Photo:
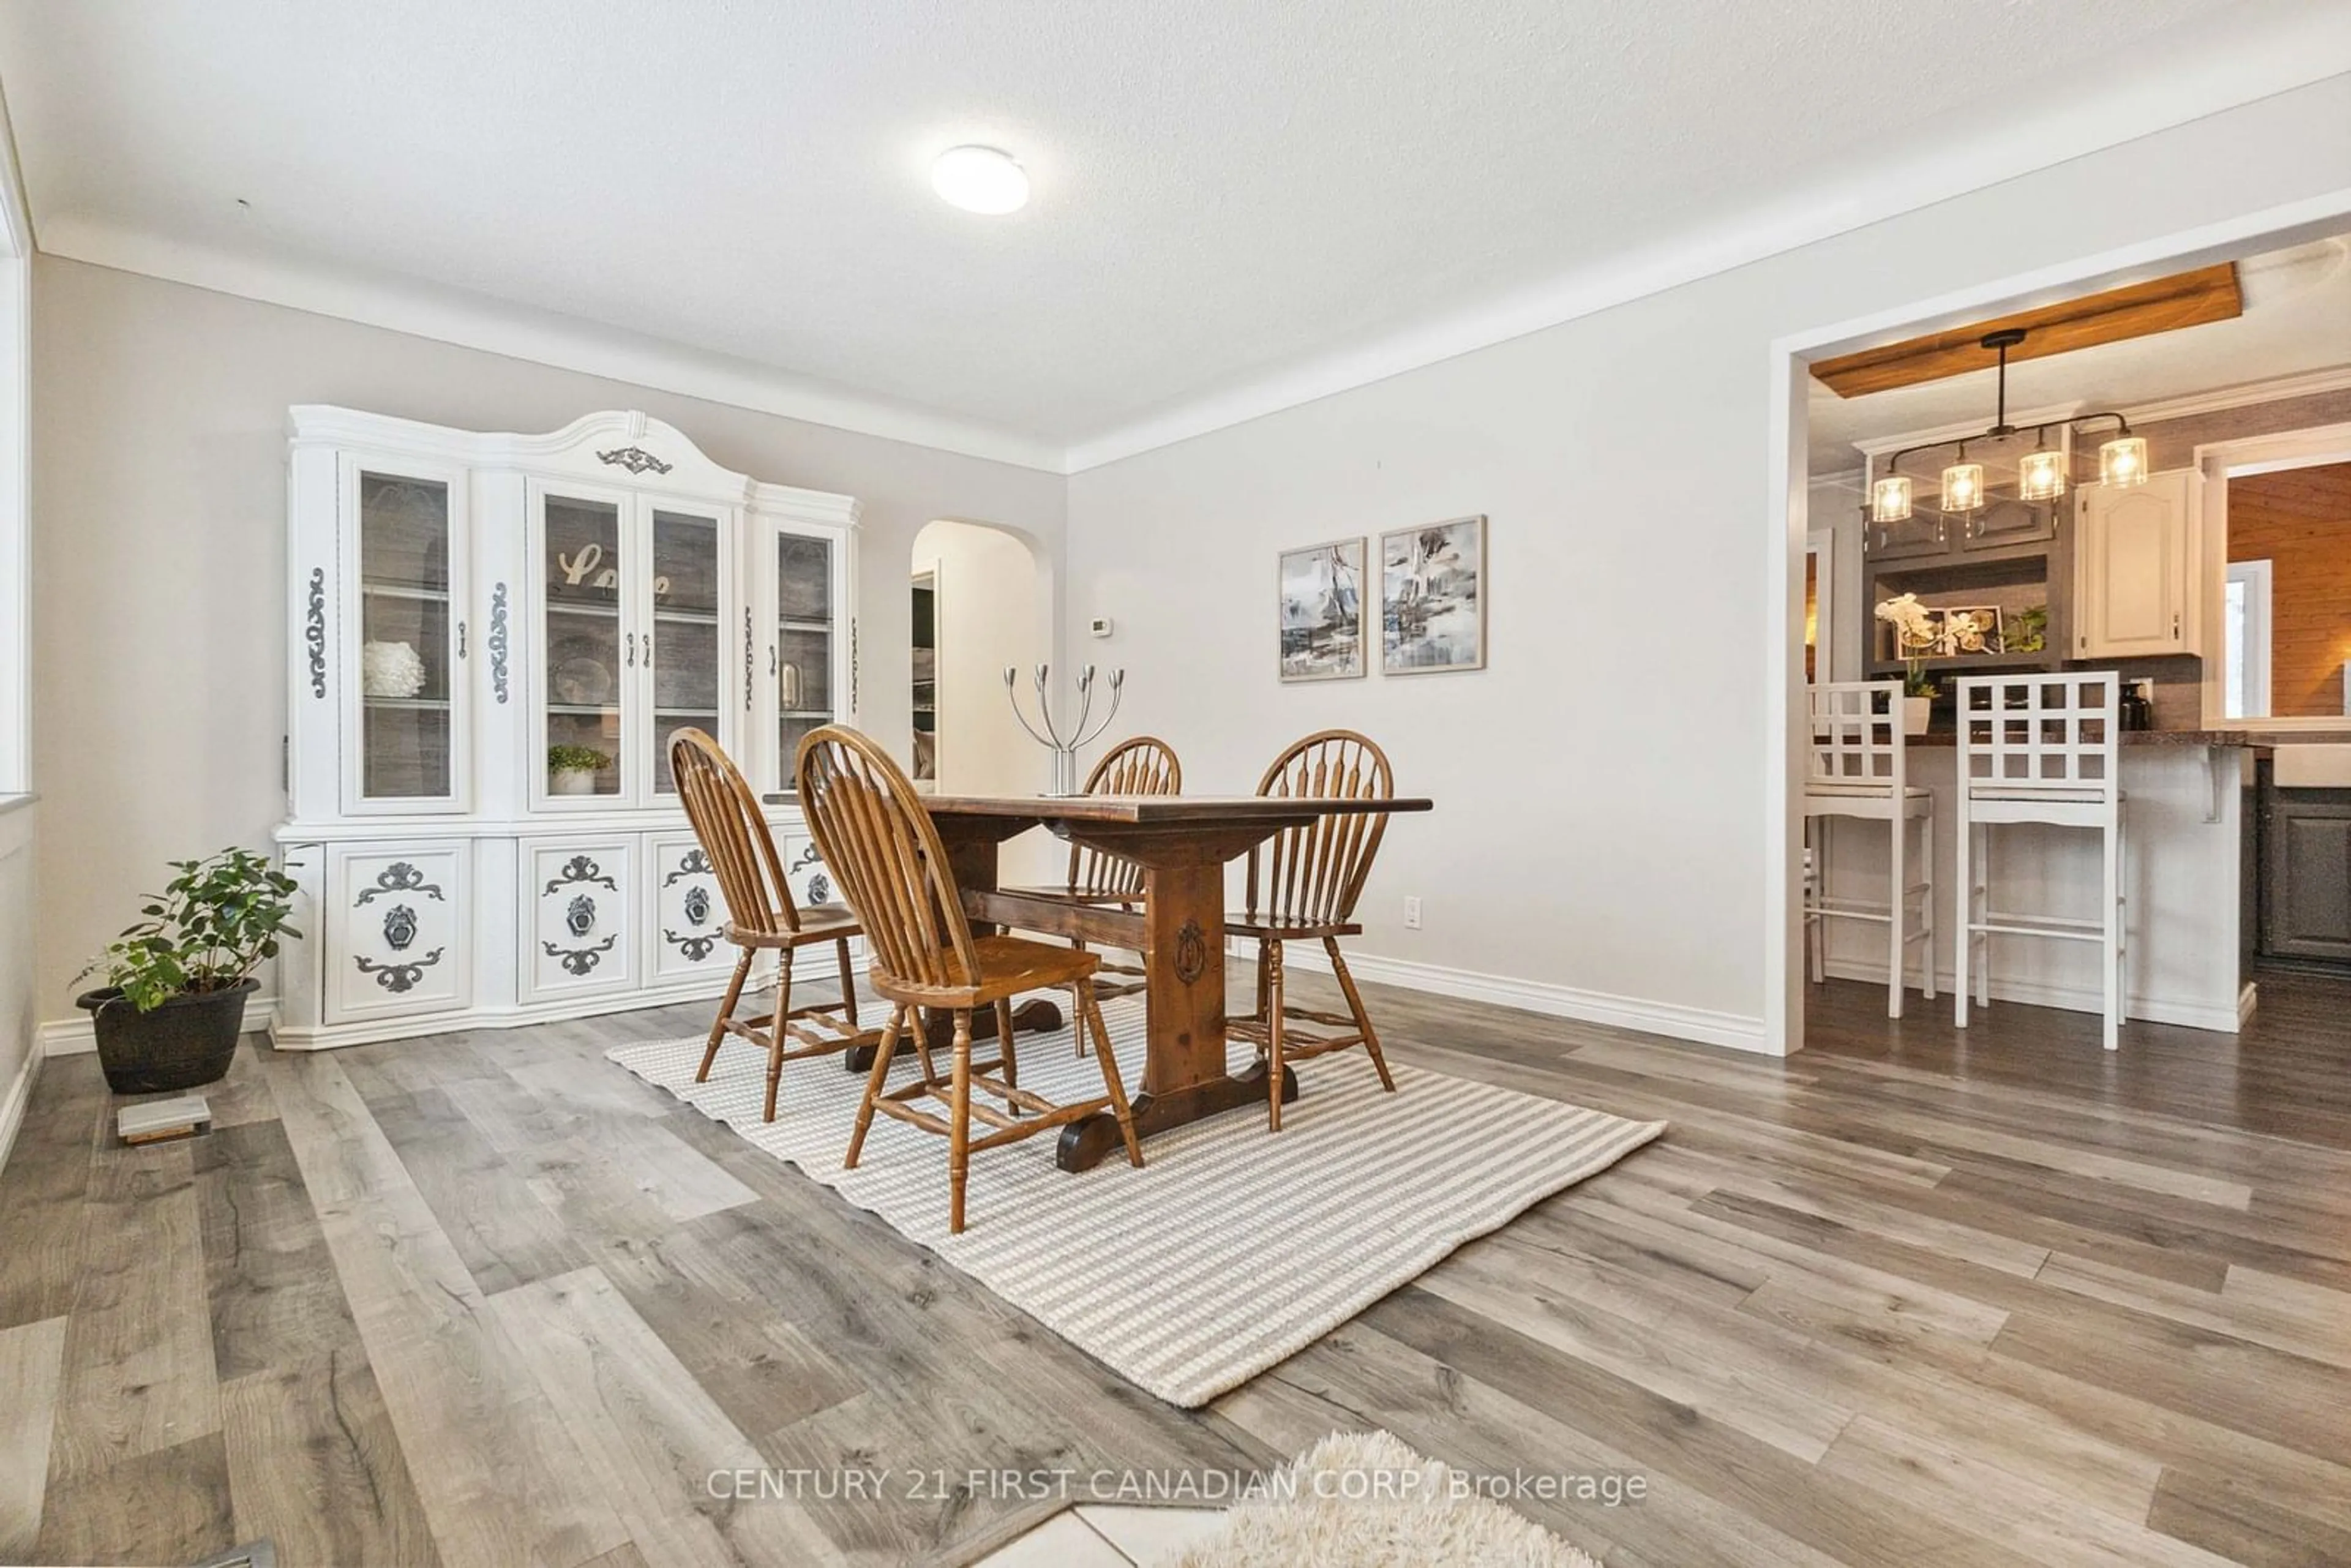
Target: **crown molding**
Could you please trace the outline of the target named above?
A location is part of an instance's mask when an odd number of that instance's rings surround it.
[[[74,214],[45,218],[37,236],[42,253],[657,390],[977,458],[1057,474],[1065,472],[1059,444],[925,408],[864,394],[763,365],[465,291],[277,258],[235,254],[163,238]]]
[[[2077,77],[2064,91],[2038,94],[2034,108],[1972,118],[1979,131],[1792,194],[1783,201],[1647,250],[1612,257],[1510,298],[1430,320],[1073,443],[1066,468],[1074,474],[1302,404],[1636,300],[2250,103],[2351,72],[2351,6],[2307,6],[2275,13],[2273,24],[2254,29],[2227,16],[2172,48],[2163,68],[2108,79]]]

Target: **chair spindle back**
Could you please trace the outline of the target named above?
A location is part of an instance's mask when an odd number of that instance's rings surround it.
[[[1304,924],[1330,924],[1349,921],[1386,828],[1386,812],[1319,817],[1307,825],[1285,829],[1249,855],[1246,911]],[[1327,730],[1305,737],[1284,751],[1268,769],[1258,789],[1258,795],[1371,800],[1392,796],[1392,773],[1384,751],[1365,736],[1348,730]]]
[[[1907,743],[1902,707],[1903,683],[1891,681],[1817,683],[1807,688],[1810,736],[1806,785],[1809,791],[1902,795],[1906,783]]]
[[[670,747],[673,777],[690,821],[716,877],[732,927],[747,934],[768,937],[798,931],[800,924],[784,868],[755,792],[713,737],[696,727],[677,731]]]
[[[1084,794],[1166,796],[1181,794],[1181,766],[1172,747],[1155,737],[1142,735],[1121,743],[1100,759],[1085,780]],[[1144,870],[1137,862],[1074,844],[1070,854],[1069,886],[1076,893],[1098,898],[1140,898],[1144,892]]]
[[[1991,791],[2006,795],[2044,794],[2068,800],[2118,800],[2120,792],[2120,672],[2109,670],[1963,678],[1958,684],[1959,779],[1970,795]]]
[[[825,726],[803,737],[797,752],[796,777],[803,813],[820,851],[863,928],[880,974],[904,987],[944,990],[970,988],[980,973],[973,942],[943,843],[914,785],[886,752],[862,734],[841,726]]]

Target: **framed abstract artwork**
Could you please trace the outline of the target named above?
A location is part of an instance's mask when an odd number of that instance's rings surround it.
[[[1280,676],[1286,683],[1364,677],[1365,674],[1365,539],[1359,538],[1281,552],[1279,560],[1280,634]]]
[[[1486,663],[1485,517],[1479,514],[1381,535],[1383,672],[1395,674],[1482,669]]]

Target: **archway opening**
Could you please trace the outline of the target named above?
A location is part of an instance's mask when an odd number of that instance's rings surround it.
[[[1003,673],[1008,666],[1027,673],[1051,658],[1050,580],[1046,562],[1029,539],[1008,528],[972,521],[939,518],[925,526],[912,543],[907,590],[911,596],[912,737],[908,768],[922,789],[944,794],[1031,793],[1043,787],[1048,758],[1016,720],[1004,686]],[[1003,872],[1008,878],[1048,870],[1050,841],[1033,833],[1006,846]]]

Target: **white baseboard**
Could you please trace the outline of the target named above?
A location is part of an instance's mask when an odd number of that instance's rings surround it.
[[[78,1011],[75,1016],[45,1021],[37,1027],[37,1053],[48,1057],[95,1052],[96,1040],[90,1014]],[[256,993],[246,1001],[244,1033],[274,1031],[277,1026],[277,1005],[276,997]]]
[[[44,1057],[37,1046],[28,1051],[14,1080],[0,1101],[0,1172],[4,1172],[32,1094]]]
[[[1349,968],[1358,979],[1747,1051],[1771,1054],[1761,1019],[1520,978],[1499,976],[1350,951],[1346,956]],[[1286,964],[1328,974],[1329,962],[1318,946],[1286,945]]]
[[[2132,996],[2126,999],[2129,1019],[2179,1026],[2229,1034],[2237,1034],[2255,1006],[2255,987],[2247,985],[2233,1004],[2210,1005],[2158,997]],[[2104,1011],[2103,995],[2093,989],[2000,978],[1996,973],[1990,987],[1993,1000],[2094,1014]],[[1886,973],[1884,964],[1831,957],[1824,967],[1830,977],[1885,986]],[[1949,973],[1938,973],[1938,1005],[1950,1007],[1952,977]],[[1914,1005],[1919,1000],[1914,974],[1909,1001]]]

